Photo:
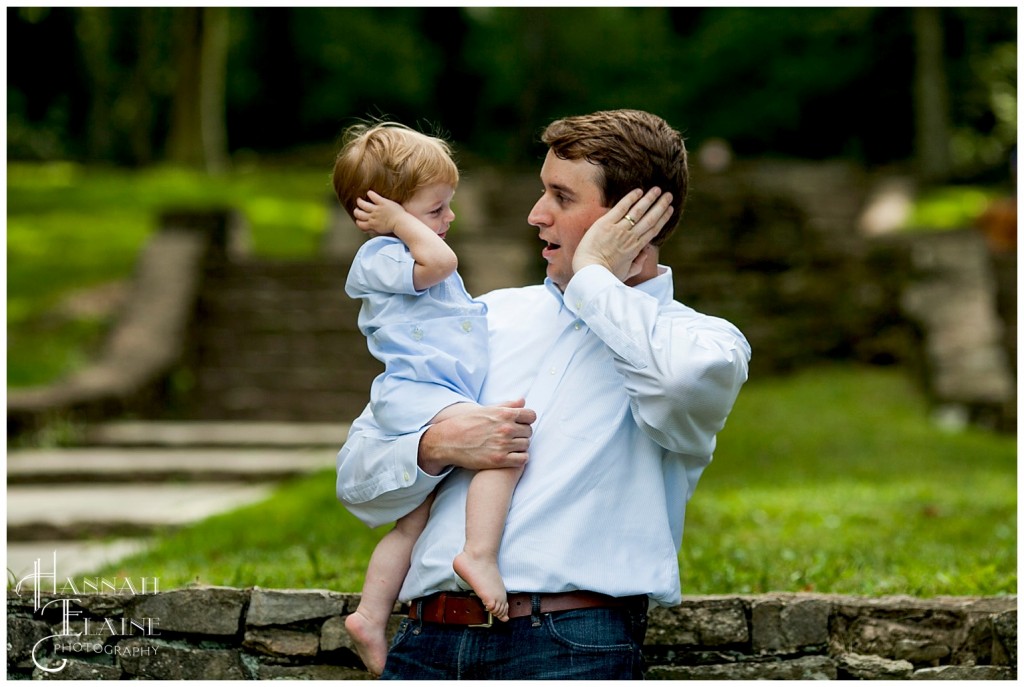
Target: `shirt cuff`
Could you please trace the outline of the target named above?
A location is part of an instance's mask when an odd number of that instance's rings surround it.
[[[423,427],[419,431],[400,436],[395,442],[394,455],[399,458],[396,462],[396,476],[399,484],[403,487],[409,487],[416,483],[418,491],[427,485],[431,491],[452,471],[452,467],[447,468],[437,475],[431,475],[420,468],[418,464],[419,442],[427,427]],[[404,461],[401,457],[407,457]]]
[[[600,265],[590,265],[575,273],[566,288],[564,295],[564,303],[569,310],[579,317],[589,302],[598,294],[604,290],[623,283],[606,268]]]

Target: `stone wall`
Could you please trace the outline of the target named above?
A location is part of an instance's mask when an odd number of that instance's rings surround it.
[[[343,619],[358,604],[358,595],[322,590],[280,590],[207,587],[143,593],[146,582],[91,580],[92,588],[107,593],[71,593],[66,584],[58,594],[8,593],[8,679],[368,679],[344,632]],[[645,649],[649,679],[1016,679],[1016,597],[918,599],[909,597],[870,598],[808,594],[689,597],[677,608],[652,610]],[[91,581],[79,580],[75,589],[80,592]]]

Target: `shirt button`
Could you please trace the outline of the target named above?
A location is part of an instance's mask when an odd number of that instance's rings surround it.
[[[583,303],[582,299],[578,299],[575,303],[577,309],[581,309],[582,308],[584,303]]]
[[[410,482],[410,475],[408,471],[404,471],[403,475],[403,479],[406,483]]]
[[[413,329],[412,336],[414,340],[419,341],[423,338],[423,333],[422,329],[417,326]]]
[[[472,325],[470,321],[466,320],[461,325],[463,330],[468,333],[472,330]]]
[[[577,330],[577,331],[581,329],[581,324],[578,322],[577,321],[574,325],[574,329]]]
[[[551,369],[550,367],[549,374],[551,375],[555,375],[556,373],[556,368],[552,367]]]

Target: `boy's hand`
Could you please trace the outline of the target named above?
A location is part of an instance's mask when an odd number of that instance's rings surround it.
[[[372,237],[393,234],[400,218],[406,211],[401,205],[370,190],[367,194],[368,199],[359,198],[356,202],[357,206],[353,212],[357,228]]]

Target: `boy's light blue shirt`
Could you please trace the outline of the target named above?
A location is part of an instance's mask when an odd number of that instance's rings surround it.
[[[372,383],[370,406],[381,428],[388,433],[402,434],[422,429],[438,411],[453,403],[477,401],[488,368],[487,307],[469,296],[457,271],[442,282],[422,291],[416,291],[413,282],[414,259],[405,244],[395,237],[381,236],[366,241],[354,257],[346,284],[346,294],[362,301],[358,322],[371,353],[385,365],[385,371]]]
[[[656,603],[672,606],[681,600],[678,558],[686,506],[715,449],[715,442],[747,374],[751,348],[741,333],[727,321],[701,314],[673,300],[672,271],[661,265],[659,276],[635,287],[627,287],[601,266],[589,266],[575,275],[563,295],[551,284],[496,291],[481,298],[488,306],[491,363],[480,400],[487,405],[526,396],[526,406],[537,412],[527,466],[513,496],[499,555],[499,568],[509,592],[556,592],[581,589],[619,596],[646,594]],[[411,568],[399,597],[404,600],[461,587],[451,565],[464,543],[465,497],[472,472],[458,470],[432,477],[416,466],[420,431],[396,437],[382,433],[367,410],[356,420],[338,458],[337,497],[371,527],[392,521],[411,510],[436,488],[437,494],[427,525],[414,548]]]

